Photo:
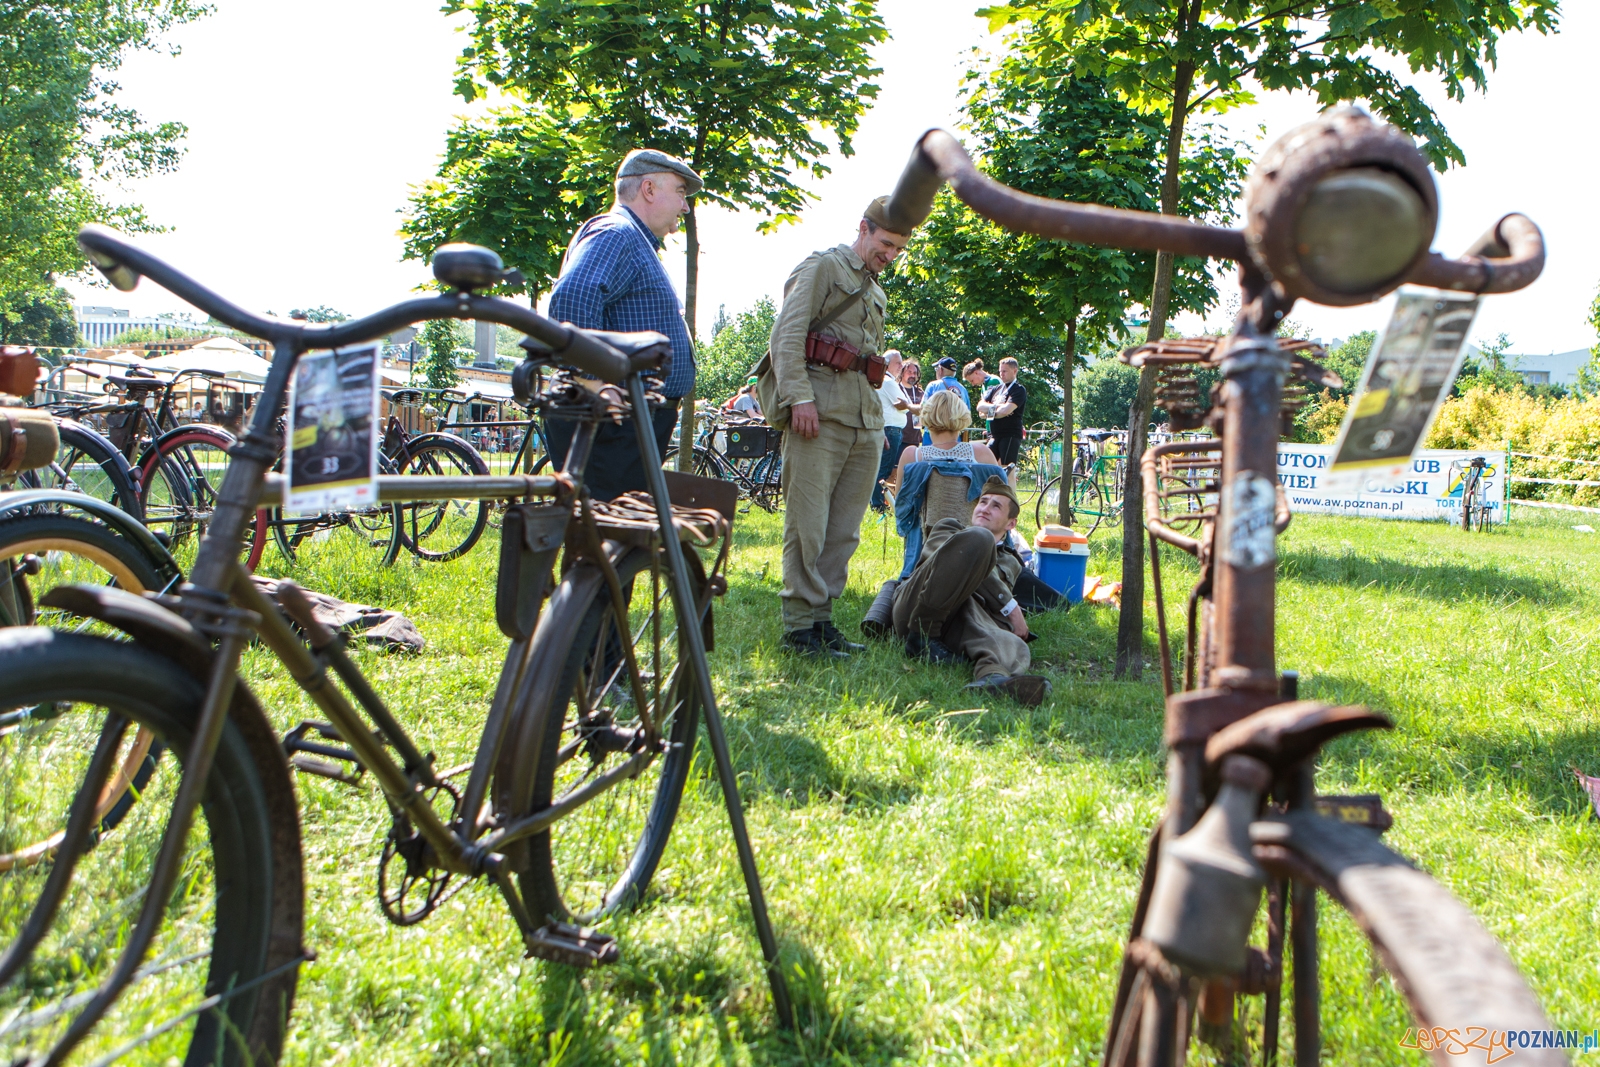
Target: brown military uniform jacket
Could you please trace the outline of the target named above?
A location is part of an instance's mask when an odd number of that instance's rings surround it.
[[[783,305],[775,321],[770,340],[771,364],[776,376],[776,401],[784,410],[800,403],[815,402],[819,418],[854,428],[881,429],[884,424],[881,400],[865,374],[805,364],[805,339],[811,324],[830,312],[840,300],[847,302],[842,312],[816,332],[853,346],[863,355],[875,355],[884,351],[885,292],[849,245],[814,253],[793,270],[785,284]],[[787,423],[787,410],[781,417]]]
[[[1013,588],[1024,566],[1020,557],[1008,543],[1000,543],[996,548],[995,565],[973,595],[971,600],[1003,627],[1010,628],[1000,610],[1014,598]],[[941,546],[954,534],[966,529],[970,524],[954,518],[946,518],[936,522],[926,534],[920,561],[930,561]]]

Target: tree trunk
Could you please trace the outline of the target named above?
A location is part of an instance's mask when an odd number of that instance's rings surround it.
[[[1144,551],[1145,537],[1140,461],[1146,448],[1147,429],[1153,406],[1155,368],[1147,366],[1141,370],[1139,385],[1130,413],[1123,500],[1122,582],[1114,677],[1136,679],[1141,675],[1144,655],[1143,642]],[[1181,145],[1195,66],[1181,62],[1177,67],[1162,186],[1161,213],[1176,216],[1178,209]],[[1170,300],[1174,259],[1171,252],[1158,252],[1146,340],[1155,341],[1164,336]]]
[[[1077,316],[1068,323],[1065,355],[1061,380],[1063,395],[1063,429],[1060,491],[1058,496],[1059,520],[1062,525],[1071,527],[1073,519],[1071,505],[1072,473],[1074,458],[1073,378],[1075,370]]]
[[[696,339],[696,321],[699,247],[695,207],[691,200],[685,220],[686,247],[685,316],[692,345]],[[683,397],[680,412],[679,440],[676,468],[680,472],[687,472],[691,470],[695,437],[695,411],[696,395],[695,384],[692,380],[689,388]]]

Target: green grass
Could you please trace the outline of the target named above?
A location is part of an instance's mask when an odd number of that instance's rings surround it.
[[[643,907],[607,924],[624,951],[621,965],[582,973],[523,958],[509,916],[485,885],[469,886],[420,927],[389,927],[374,902],[376,862],[389,815],[378,793],[300,776],[308,889],[307,942],[319,955],[303,972],[287,1063],[1020,1064],[1096,1062],[1148,831],[1162,806],[1161,697],[1155,670],[1138,683],[1111,680],[1115,612],[1087,607],[1036,620],[1035,661],[1056,683],[1046,707],[977,706],[961,669],[914,664],[884,645],[841,666],[792,661],[777,653],[781,520],[757,513],[741,518],[712,660],[755,847],[804,1025],[793,1035],[776,1029],[722,802],[704,745],[662,868]],[[1304,697],[1370,704],[1395,718],[1397,730],[1338,741],[1321,761],[1324,792],[1381,791],[1397,822],[1387,839],[1448,885],[1508,947],[1559,1027],[1600,1026],[1600,831],[1567,767],[1600,770],[1595,692],[1600,669],[1600,539],[1543,516],[1473,537],[1442,525],[1299,516],[1281,542],[1280,667],[1301,670]],[[292,573],[307,586],[408,612],[431,642],[418,658],[363,653],[363,667],[442,766],[470,760],[504,648],[492,620],[493,538],[459,562],[379,571],[314,557]],[[1331,914],[1325,923],[1326,1063],[1423,1062],[1396,1047],[1409,1023],[1350,921]],[[880,582],[898,570],[899,541],[869,521],[836,621],[851,634]],[[262,651],[250,652],[247,673],[281,729],[313,713]],[[1170,618],[1177,624],[1193,566],[1164,555]],[[1096,535],[1089,572],[1116,574],[1116,535]]]

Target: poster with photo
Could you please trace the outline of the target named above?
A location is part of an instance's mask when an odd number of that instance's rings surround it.
[[[291,514],[312,514],[365,507],[377,502],[379,366],[379,349],[376,344],[357,348],[308,353],[301,358],[290,383],[284,471],[286,481],[285,508]]]
[[[1359,385],[1352,397],[1326,477],[1328,488],[1355,488],[1403,479],[1459,369],[1467,337],[1479,306],[1479,296],[1410,289],[1399,292],[1389,321],[1370,353]]]

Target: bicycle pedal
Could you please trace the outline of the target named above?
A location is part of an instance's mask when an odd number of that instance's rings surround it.
[[[281,744],[291,766],[303,772],[349,784],[357,784],[364,775],[365,768],[360,764],[354,751],[341,745],[329,744],[323,742],[342,742],[343,738],[330,723],[307,720],[300,723],[283,738]],[[312,734],[324,740],[318,741],[308,739]],[[352,769],[341,764],[354,765]]]
[[[620,952],[614,937],[591,929],[560,922],[551,922],[535,931],[527,939],[527,950],[525,955],[581,968],[614,963],[620,959]]]
[[[1347,823],[1363,826],[1380,834],[1393,826],[1393,816],[1384,808],[1379,794],[1361,794],[1357,795],[1335,795],[1315,797],[1315,809],[1319,815]]]

